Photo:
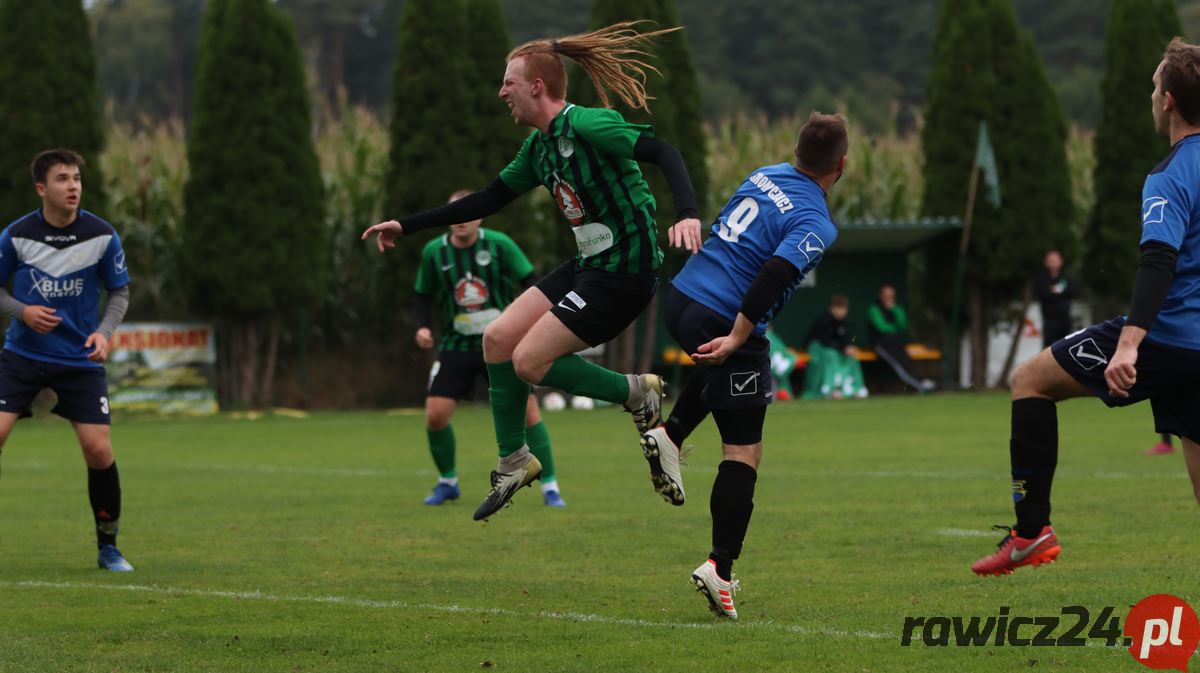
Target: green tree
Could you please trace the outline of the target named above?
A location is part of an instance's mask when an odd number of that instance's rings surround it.
[[[285,326],[298,308],[315,302],[323,293],[326,279],[323,187],[311,135],[312,123],[299,49],[290,18],[267,0],[211,0],[206,16],[199,62],[194,124],[188,148],[190,175],[185,190],[185,218],[180,270],[186,276],[189,300],[194,309],[217,320],[228,338],[236,369],[226,397],[235,404],[271,404],[280,338]]]
[[[498,93],[511,43],[507,31],[502,7],[499,0],[468,0],[468,36],[465,43],[471,62],[470,92],[474,98],[470,114],[476,143],[470,156],[463,157],[464,163],[475,158],[479,176],[484,180],[491,180],[511,161],[530,129],[516,126]],[[486,220],[485,225],[502,230],[512,236],[541,271],[549,271],[546,265],[559,258],[555,253],[561,231],[556,222],[543,211],[537,213],[531,205],[531,194],[523,196]],[[461,187],[473,189],[483,185],[463,182]]]
[[[85,185],[84,208],[104,214],[103,184],[99,155],[104,143],[97,102],[96,67],[87,17],[79,0],[37,4],[21,0],[0,0],[0,95],[0,182],[0,219],[5,223],[39,206],[40,202],[32,186],[29,166],[34,154],[49,148],[66,147],[80,152],[89,164],[82,170]]]
[[[1004,202],[998,209],[980,197],[976,202],[966,265],[973,368],[972,380],[983,386],[987,357],[987,333],[993,310],[1007,305],[1037,265],[1046,247],[1057,247],[1070,254],[1075,244],[1075,218],[1065,146],[1067,127],[1029,33],[1019,27],[1009,0],[942,0],[936,29],[922,138],[925,155],[923,211],[929,215],[959,215],[963,213],[980,120],[987,122],[994,147]],[[952,285],[945,271],[954,267],[944,262],[957,254],[956,241],[950,239],[926,251],[929,276],[924,299],[945,305]]]
[[[1129,298],[1137,259],[1142,184],[1146,175],[1167,154],[1169,141],[1156,133],[1149,103],[1150,81],[1167,43],[1182,30],[1173,0],[1111,0],[1106,34],[1105,73],[1103,81],[1101,121],[1095,137],[1096,166],[1094,175],[1096,202],[1087,226],[1085,277],[1097,300],[1109,312],[1120,309]]]

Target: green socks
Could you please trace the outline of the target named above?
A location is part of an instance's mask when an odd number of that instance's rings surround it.
[[[525,415],[531,386],[517,377],[511,360],[502,363],[486,363],[489,379],[489,395],[500,458],[508,456],[522,448],[526,442]]]
[[[456,444],[454,432],[451,425],[447,425],[444,429],[440,430],[427,429],[427,434],[430,452],[440,476],[444,479],[452,479],[456,477],[456,464],[455,460]]]
[[[542,473],[541,478],[542,484],[555,481],[556,476],[550,437],[545,423],[540,421],[536,424],[526,428],[526,440],[531,452],[538,459],[542,466]]]
[[[539,385],[562,389],[576,396],[583,396],[601,400],[616,404],[625,404],[629,398],[630,390],[628,379],[625,375],[610,370],[590,362],[575,354],[571,354],[557,358]]]

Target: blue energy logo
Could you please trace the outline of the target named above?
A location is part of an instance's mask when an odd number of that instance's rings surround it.
[[[55,299],[70,297],[77,297],[83,294],[85,283],[83,277],[78,277],[71,279],[58,279],[31,269],[31,278],[33,282],[33,289],[47,301]]]

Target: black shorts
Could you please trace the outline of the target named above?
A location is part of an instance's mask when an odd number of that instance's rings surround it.
[[[762,408],[770,403],[775,395],[771,373],[768,341],[761,335],[751,334],[745,343],[720,365],[699,365],[694,375],[704,377],[705,384],[703,396],[706,407],[711,410]],[[732,328],[732,323],[722,315],[689,297],[674,287],[670,287],[666,302],[667,327],[673,338],[687,354],[695,353],[699,346],[715,338],[728,335]]]
[[[75,367],[26,358],[4,349],[0,354],[0,411],[19,414],[22,418],[30,416],[32,402],[41,390],[49,388],[56,394],[58,401],[52,412],[72,422],[111,425],[106,375],[103,367]]]
[[[536,286],[554,304],[551,311],[570,331],[590,346],[597,346],[608,342],[619,334],[638,317],[649,303],[657,288],[658,278],[653,274],[625,274],[578,266],[577,261],[573,260],[562,265],[541,279]]]
[[[1137,379],[1127,398],[1110,397],[1104,374],[1108,361],[1115,352],[1120,333],[1126,322],[1123,317],[1096,324],[1067,336],[1051,345],[1051,351],[1059,365],[1110,407],[1125,406],[1150,399],[1156,432],[1172,434],[1200,442],[1200,351],[1168,346],[1146,339],[1139,345],[1136,365]]]
[[[481,378],[487,382],[487,371],[482,351],[439,351],[438,358],[431,367],[427,393],[428,396],[448,397],[457,400],[474,400],[477,381]]]

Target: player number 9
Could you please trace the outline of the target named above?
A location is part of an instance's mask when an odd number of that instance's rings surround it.
[[[718,234],[722,239],[732,243],[737,243],[740,236],[758,215],[759,208],[755,200],[751,197],[746,197],[737,205],[727,218],[720,218]]]

